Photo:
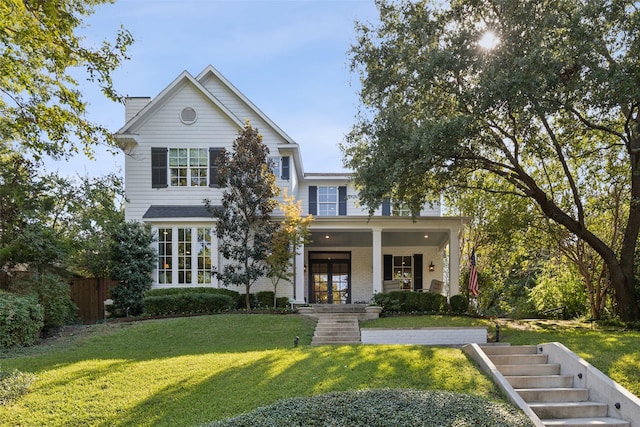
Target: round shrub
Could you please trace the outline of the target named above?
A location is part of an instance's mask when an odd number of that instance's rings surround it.
[[[468,308],[468,300],[461,294],[451,296],[450,301],[451,312],[454,314],[462,314],[466,312]]]
[[[38,337],[44,325],[44,310],[35,295],[28,295],[24,296],[6,293],[0,293],[0,348],[9,348],[19,346],[28,346],[33,344]]]
[[[533,424],[526,415],[512,406],[505,403],[492,401],[468,394],[437,391],[379,389],[337,392],[319,396],[287,399],[272,405],[259,408],[252,412],[205,425],[211,427],[232,427],[303,426],[316,427],[326,426],[343,427],[359,426],[382,427],[437,426],[444,427],[467,426],[517,427],[532,427]]]

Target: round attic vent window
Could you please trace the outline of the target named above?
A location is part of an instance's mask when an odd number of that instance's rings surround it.
[[[197,119],[197,115],[196,111],[192,108],[190,107],[186,107],[181,111],[180,116],[181,121],[185,124],[191,124],[195,123]]]

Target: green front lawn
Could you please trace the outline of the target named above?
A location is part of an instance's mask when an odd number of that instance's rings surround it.
[[[596,325],[574,321],[548,321],[544,320],[514,321],[501,319],[493,321],[464,317],[434,316],[398,316],[396,317],[386,317],[361,323],[363,327],[391,328],[459,326],[486,326],[490,336],[494,337],[496,333],[496,322],[500,324],[500,341],[514,345],[537,344],[549,342],[559,342],[602,371],[637,396],[640,396],[640,331],[625,331],[614,328],[600,328]]]
[[[445,390],[474,394],[484,398],[499,399],[496,388],[458,349],[415,346],[309,346],[315,323],[299,316],[231,314],[91,326],[79,335],[52,345],[19,350],[1,354],[0,364],[3,370],[17,369],[38,375],[30,393],[7,406],[0,406],[0,426],[193,426],[239,414],[292,397],[314,396],[335,391],[389,388],[425,390]],[[300,346],[293,348],[294,336],[300,336]]]

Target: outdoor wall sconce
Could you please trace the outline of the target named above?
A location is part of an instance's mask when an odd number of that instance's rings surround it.
[[[433,272],[435,271],[435,267],[432,261],[431,261],[428,267],[429,271],[429,272]]]

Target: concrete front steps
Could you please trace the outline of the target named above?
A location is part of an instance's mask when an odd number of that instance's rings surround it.
[[[343,313],[329,313],[323,314],[317,313],[318,321],[311,343],[312,346],[335,344],[357,344],[361,343],[358,315]]]
[[[480,346],[481,350],[503,378],[529,409],[528,414],[535,424],[547,427],[556,426],[569,426],[573,427],[602,426],[634,427],[631,422],[620,418],[609,416],[609,405],[591,398],[591,393],[589,387],[574,384],[574,377],[580,382],[584,382],[582,373],[573,374],[564,369],[561,363],[550,363],[548,354],[542,353],[543,347],[535,346]]]
[[[318,319],[311,345],[314,346],[324,345],[361,344],[361,339],[359,321],[366,318],[365,304],[359,304],[313,305],[313,312],[312,316]]]

